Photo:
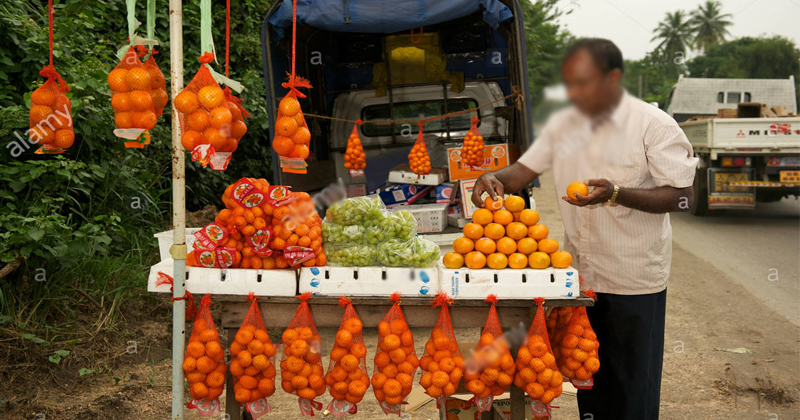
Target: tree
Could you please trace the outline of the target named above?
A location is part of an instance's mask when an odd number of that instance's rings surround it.
[[[681,10],[673,12],[668,12],[664,20],[660,22],[655,31],[656,35],[650,40],[654,41],[659,40],[661,41],[655,50],[665,58],[669,60],[685,56],[690,45],[691,29],[686,13]]]
[[[520,4],[524,23],[528,73],[532,106],[534,107],[542,101],[544,88],[557,83],[560,75],[560,60],[572,36],[555,21],[564,13],[556,7],[558,0],[539,0],[535,2],[528,0],[522,0]]]
[[[691,13],[691,18],[689,21],[694,38],[693,45],[701,51],[705,52],[715,45],[725,41],[725,37],[730,34],[726,28],[733,23],[728,18],[732,17],[731,13],[721,14],[721,9],[722,5],[716,1],[709,0],[703,5],[701,5]]]
[[[676,69],[680,69],[679,65],[671,61],[665,61],[664,58],[657,53],[653,52],[639,60],[625,60],[625,72],[622,83],[626,90],[631,94],[638,97],[647,102],[656,102],[663,108],[670,91],[677,79]],[[641,96],[640,93],[640,77],[641,79]]]

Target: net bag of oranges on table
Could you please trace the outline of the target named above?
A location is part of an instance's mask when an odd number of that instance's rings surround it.
[[[483,153],[484,149],[484,139],[477,127],[479,120],[476,116],[471,116],[471,126],[463,141],[461,152],[461,165],[468,167],[478,167],[482,165],[484,161]]]
[[[413,335],[407,323],[400,305],[400,293],[394,293],[389,297],[393,304],[391,308],[378,325],[379,340],[378,345],[379,350],[375,356],[372,383],[374,394],[385,414],[395,414],[400,415],[402,406],[406,397],[410,394],[416,370],[420,363],[415,351]]]
[[[556,361],[561,373],[578,389],[591,389],[593,385],[593,375],[599,370],[600,366],[598,353],[599,349],[599,343],[587,316],[585,307],[577,307],[573,308],[559,308],[563,309],[570,309],[572,313],[565,328],[557,331],[557,335],[553,341]],[[584,292],[589,297],[596,298],[596,293],[592,290]]]
[[[431,167],[430,157],[426,146],[423,134],[423,121],[418,122],[419,130],[414,144],[408,156],[409,164],[411,171],[418,175],[426,175],[430,173]]]
[[[474,396],[471,401],[477,408],[479,413],[491,410],[494,397],[503,394],[509,386],[513,383],[516,369],[515,363],[508,342],[504,336],[501,328],[495,306],[498,299],[495,295],[489,295],[485,300],[492,304],[478,344],[470,357],[467,361],[464,376],[466,387]]]
[[[275,360],[276,349],[271,340],[263,323],[256,297],[251,293],[248,298],[252,303],[245,317],[230,346],[230,371],[234,381],[234,396],[236,401],[245,406],[247,410],[254,419],[261,417],[271,411],[267,398],[273,395],[275,391],[275,379],[276,375]]]
[[[107,81],[111,92],[111,105],[113,109],[116,129],[113,134],[125,140],[125,148],[141,148],[150,143],[149,130],[155,127],[157,120],[156,110],[152,94],[152,77],[148,69],[141,61],[135,47],[131,45],[118,64],[108,75]]]
[[[363,125],[363,121],[359,118],[354,125],[351,133],[348,139],[344,159],[344,166],[348,170],[351,177],[363,176],[365,167],[366,167],[364,150],[359,136],[358,127],[359,125]]]
[[[339,304],[345,307],[345,313],[336,335],[335,342],[330,355],[330,361],[325,379],[332,399],[327,407],[327,411],[338,417],[342,417],[347,414],[357,414],[357,405],[363,398],[370,384],[370,380],[366,367],[366,356],[367,352],[362,333],[363,325],[356,313],[349,299],[343,296],[339,298]]]
[[[305,416],[314,416],[314,409],[320,410],[322,406],[321,402],[314,401],[315,398],[324,394],[326,389],[325,377],[321,362],[321,338],[315,326],[308,304],[311,294],[306,293],[298,297],[301,303],[289,325],[282,335],[282,340],[284,348],[281,364],[281,386],[285,392],[297,395],[301,414]]]
[[[39,74],[47,79],[41,86],[32,92],[30,98],[29,127],[28,136],[31,142],[42,146],[34,153],[41,154],[61,154],[74,143],[74,136],[71,102],[65,93],[69,91],[69,87],[52,65],[46,65]]]
[[[454,394],[463,375],[465,362],[458,345],[453,329],[449,313],[448,307],[452,302],[445,293],[441,292],[435,298],[433,305],[441,307],[441,311],[430,337],[425,346],[425,354],[420,360],[420,366],[424,372],[420,379],[420,385],[424,387],[428,395],[436,399],[438,408],[444,406],[445,398]]]
[[[227,367],[224,361],[225,353],[220,341],[219,334],[210,312],[211,299],[210,295],[205,295],[201,301],[199,309],[193,323],[192,331],[186,349],[183,367],[186,378],[189,384],[189,391],[193,400],[189,403],[188,408],[195,408],[203,415],[212,415],[220,412],[220,405],[219,398],[223,391],[224,384]]]
[[[516,360],[516,375],[514,381],[515,385],[526,392],[530,397],[531,401],[530,408],[535,417],[551,417],[549,404],[561,394],[563,378],[558,369],[550,344],[545,320],[544,298],[536,298],[537,311],[532,324],[528,332],[526,343],[521,346],[518,352]]]

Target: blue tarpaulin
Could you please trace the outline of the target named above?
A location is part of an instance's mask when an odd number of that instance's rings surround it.
[[[512,12],[498,0],[297,0],[297,23],[329,31],[359,33],[394,33],[448,21],[472,14],[483,7],[483,20],[495,30],[501,22],[513,17]],[[282,37],[285,29],[291,27],[293,11],[293,0],[283,0],[282,6],[270,17],[269,22],[275,30],[278,40]]]

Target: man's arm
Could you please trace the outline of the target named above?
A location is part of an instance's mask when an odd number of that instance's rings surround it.
[[[514,164],[496,171],[485,173],[478,178],[472,193],[472,200],[475,205],[480,207],[484,207],[484,201],[480,198],[485,191],[494,201],[498,196],[502,197],[505,192],[515,192],[519,191],[540,175],[519,162],[515,162]]]
[[[663,213],[688,211],[694,198],[692,187],[680,188],[669,186],[663,186],[650,189],[620,188],[615,203],[619,205],[646,212],[659,214]],[[614,185],[611,181],[604,179],[595,179],[587,181],[587,185],[595,188],[585,196],[578,194],[572,198],[565,196],[561,198],[573,205],[582,206],[600,204],[609,200],[613,194]]]

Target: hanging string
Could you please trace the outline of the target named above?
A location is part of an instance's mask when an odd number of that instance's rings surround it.
[[[230,77],[229,74],[229,62],[230,40],[230,0],[226,0],[226,44],[225,67],[225,73],[226,77]]]
[[[293,0],[293,11],[292,34],[292,46],[291,69],[291,78],[294,79],[296,75],[296,70],[295,66],[296,62],[295,55],[296,57],[296,36],[297,14],[297,0]]]
[[[53,5],[53,0],[48,0],[48,7],[49,29],[49,65],[53,67],[53,39],[54,29],[53,16],[54,12]]]

